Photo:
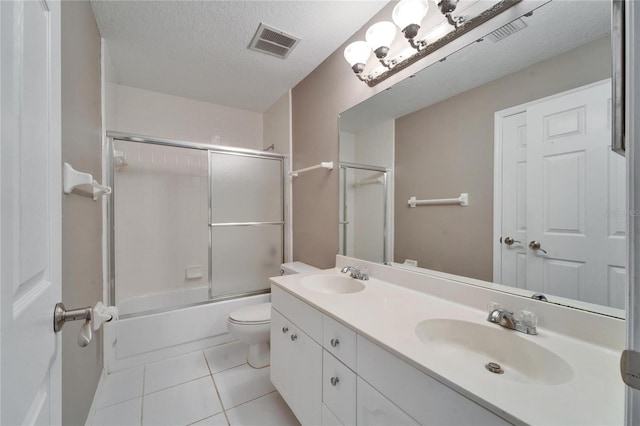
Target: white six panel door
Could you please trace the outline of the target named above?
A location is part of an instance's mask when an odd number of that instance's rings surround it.
[[[527,242],[538,241],[542,250],[527,249],[527,287],[535,291],[624,309],[625,219],[624,159],[611,152],[610,105],[611,83],[607,81],[546,101],[527,107]]]
[[[525,112],[503,118],[502,125],[503,156],[502,211],[502,228],[501,263],[502,267],[501,276],[502,283],[525,289],[527,288],[527,258],[528,254],[527,225],[527,194],[526,190],[527,178],[527,116]],[[504,241],[509,237],[515,241],[510,245]]]
[[[0,423],[8,425],[59,424],[61,420],[60,379],[60,339],[53,332],[53,307],[61,298],[60,236],[61,218],[60,96],[60,3],[40,1],[2,1],[0,6],[1,56],[1,108],[0,180],[1,190],[0,213],[0,274],[1,278],[0,299]]]

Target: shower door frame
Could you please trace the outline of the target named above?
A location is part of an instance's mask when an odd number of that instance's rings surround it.
[[[390,241],[389,230],[390,232],[389,213],[389,207],[390,203],[389,196],[389,176],[390,170],[384,167],[342,161],[339,163],[340,175],[345,172],[345,177],[340,188],[342,200],[342,221],[339,221],[339,226],[341,226],[343,231],[342,238],[339,249],[340,254],[346,255],[347,233],[347,208],[346,173],[347,169],[362,170],[382,173],[383,181],[383,208],[384,212],[383,225],[383,264],[387,265],[391,263],[389,245]],[[341,176],[338,177],[340,182]]]
[[[121,319],[138,317],[221,301],[229,300],[262,294],[270,293],[270,288],[242,293],[222,295],[213,297],[212,244],[212,187],[211,182],[212,170],[211,153],[220,153],[232,155],[263,158],[281,161],[281,201],[282,205],[281,214],[282,222],[258,222],[232,223],[224,225],[217,224],[213,226],[230,226],[234,225],[249,226],[280,225],[282,236],[282,252],[281,264],[285,260],[285,211],[286,155],[272,152],[185,141],[175,140],[111,131],[107,131],[103,149],[104,167],[103,179],[109,187],[114,188],[115,179],[114,166],[114,141],[118,140],[128,142],[142,143],[207,151],[208,163],[208,226],[209,230],[208,241],[208,299],[204,301],[169,307],[150,310],[122,315]],[[107,283],[107,291],[105,295],[109,306],[116,306],[115,286],[115,196],[112,192],[111,196],[105,197],[105,224],[108,230],[105,240],[106,268],[105,279]]]

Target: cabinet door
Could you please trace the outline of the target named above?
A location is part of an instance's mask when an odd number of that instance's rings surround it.
[[[418,425],[412,418],[377,391],[361,378],[357,378],[357,425],[380,426],[395,425],[399,426]]]
[[[271,381],[286,402],[291,406],[293,393],[291,384],[292,382],[291,370],[292,347],[290,339],[292,324],[276,310],[272,308],[271,313],[271,342],[270,346],[271,354],[271,358],[270,375]]]
[[[293,403],[289,406],[303,425],[316,425],[321,424],[322,396],[322,347],[298,328],[294,328],[290,336],[290,342],[292,358],[288,367],[289,377],[293,394]]]
[[[323,351],[323,364],[322,397],[323,401],[342,423],[346,425],[354,425],[356,422],[356,374],[348,368],[341,362],[327,351]]]
[[[272,308],[271,329],[271,367],[270,374],[272,382],[294,414],[303,425],[317,425],[321,423],[322,385],[322,347],[278,311]]]

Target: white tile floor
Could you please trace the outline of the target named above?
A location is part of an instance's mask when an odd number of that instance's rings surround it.
[[[246,364],[247,345],[238,341],[226,344],[149,364],[142,367],[116,372],[107,377],[95,403],[94,426],[112,425],[123,426],[136,425],[140,426],[173,425],[214,425],[251,426],[272,425],[277,426],[300,425],[269,380],[269,367],[255,370]]]

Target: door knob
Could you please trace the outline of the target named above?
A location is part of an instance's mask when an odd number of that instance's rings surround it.
[[[515,243],[521,243],[521,241],[515,240],[513,238],[509,237],[505,237],[503,240],[504,244],[505,244],[509,246],[513,245]]]
[[[547,254],[547,251],[541,248],[541,246],[540,242],[534,240],[529,243],[529,248],[534,250],[543,252],[543,253]]]

